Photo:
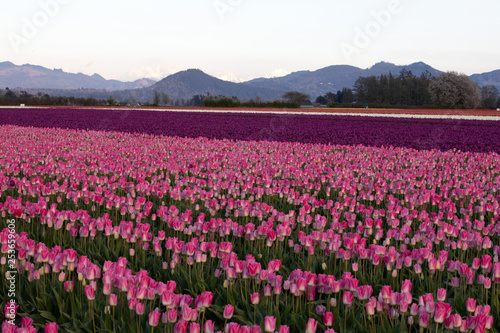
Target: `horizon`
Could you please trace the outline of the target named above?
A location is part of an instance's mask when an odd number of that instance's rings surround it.
[[[349,66],[356,67],[362,70],[368,70],[376,65],[385,63],[390,64],[401,67],[410,66],[418,63],[422,63],[435,69],[442,72],[456,72],[460,74],[465,74],[469,76],[479,74],[489,73],[500,69],[493,69],[486,72],[469,74],[461,72],[455,70],[443,71],[431,65],[421,61],[419,61],[409,64],[397,64],[385,61],[380,61],[370,66],[365,68],[363,68],[351,65],[343,64],[330,65],[325,67],[314,69],[301,69],[288,73],[279,76],[265,77],[259,77],[251,78],[247,80],[243,81],[233,81],[229,79],[223,77],[219,77],[208,72],[200,68],[188,68],[180,70],[177,72],[168,74],[165,76],[159,79],[147,77],[137,78],[130,81],[121,81],[124,82],[132,82],[140,80],[149,79],[158,82],[170,76],[178,73],[187,71],[192,70],[198,70],[206,74],[216,78],[222,80],[229,82],[238,83],[244,83],[255,79],[268,78],[278,78],[286,76],[293,73],[306,71],[309,72],[314,72],[328,67],[339,66]],[[8,60],[0,61],[0,63],[5,62],[9,62],[16,66],[40,66],[50,70],[61,70],[65,73],[70,74],[82,74],[90,76],[94,75],[98,75],[102,77],[107,80],[122,80],[111,78],[105,77],[99,73],[94,73],[90,74],[78,72],[68,72],[63,69],[59,68],[47,68],[43,66],[36,64],[24,63],[26,64],[17,64]]]
[[[316,0],[312,3],[298,0],[253,1],[235,0],[195,0],[188,3],[165,3],[158,0],[133,0],[100,2],[91,0],[84,3],[71,0],[38,0],[40,1],[4,3],[0,16],[3,23],[0,46],[4,52],[2,58],[15,64],[31,64],[64,71],[69,73],[98,74],[107,79],[133,81],[143,78],[161,79],[180,71],[195,68],[215,77],[236,83],[262,77],[279,77],[294,72],[305,70],[312,71],[334,65],[347,65],[365,69],[382,61],[400,65],[408,65],[421,61],[440,71],[455,71],[469,75],[489,72],[500,68],[498,61],[500,50],[495,33],[500,27],[500,21],[496,17],[500,4],[492,0],[484,0],[482,4],[459,1],[444,0],[436,4],[429,0],[397,0],[375,1],[361,0],[353,4],[335,1]]]

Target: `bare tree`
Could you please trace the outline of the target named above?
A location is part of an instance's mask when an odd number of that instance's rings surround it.
[[[497,107],[497,101],[499,94],[498,89],[493,85],[486,85],[481,87],[482,102],[482,106],[489,109],[492,109]]]
[[[155,89],[154,94],[154,96],[152,105],[154,106],[158,106],[160,103],[160,94]]]
[[[309,95],[304,94],[296,91],[286,92],[282,97],[291,103],[295,104],[299,107],[302,103],[310,98]]]
[[[161,94],[161,98],[164,105],[168,105],[170,101],[170,98],[167,93],[163,92]]]
[[[481,102],[481,93],[478,85],[465,74],[459,74],[456,72],[447,72],[441,74],[432,80],[429,85],[429,92],[434,103],[453,108],[476,108],[480,106]]]

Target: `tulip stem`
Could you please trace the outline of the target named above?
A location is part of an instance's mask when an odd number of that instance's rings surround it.
[[[115,308],[114,306],[112,310],[113,318],[113,333],[115,333]]]
[[[348,311],[346,307],[346,312],[344,316],[344,332],[347,332],[347,329],[346,322]]]
[[[93,304],[91,300],[90,303],[91,313],[93,324],[93,329],[95,333],[96,331],[95,322],[95,318],[94,313]]]

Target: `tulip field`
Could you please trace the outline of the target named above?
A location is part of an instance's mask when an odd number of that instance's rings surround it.
[[[500,332],[500,121],[458,119],[409,119],[344,116],[237,114],[69,109],[0,109],[0,297],[2,332],[173,332],[177,333],[338,332]]]

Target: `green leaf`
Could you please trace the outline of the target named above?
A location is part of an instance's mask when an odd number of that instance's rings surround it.
[[[57,320],[50,312],[46,311],[39,311],[41,316],[50,321],[51,322],[56,322]]]

